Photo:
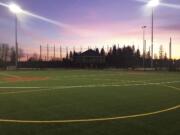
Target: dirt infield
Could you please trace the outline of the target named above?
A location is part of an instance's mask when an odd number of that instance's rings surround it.
[[[3,81],[10,82],[17,82],[30,81],[41,81],[50,79],[47,77],[23,77],[17,76],[19,77],[6,77],[2,78]]]

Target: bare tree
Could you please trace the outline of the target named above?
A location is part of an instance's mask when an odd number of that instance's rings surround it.
[[[0,44],[0,57],[1,61],[6,62],[8,61],[9,54],[10,48],[9,50],[9,45],[7,44]]]
[[[16,55],[15,48],[13,47],[11,47],[10,52],[10,62],[14,64],[15,64],[16,59]]]

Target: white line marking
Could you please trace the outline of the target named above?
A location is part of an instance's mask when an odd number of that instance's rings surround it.
[[[0,89],[40,89],[44,87],[8,87],[4,86],[6,87],[0,87]]]
[[[112,84],[114,83],[108,84],[101,84],[93,85],[95,84],[85,85],[79,85],[69,86],[65,86],[49,87],[12,87],[14,86],[10,87],[0,87],[0,89],[41,89],[54,88],[52,89],[56,88],[54,89],[61,88],[79,88],[83,87],[81,88],[88,87],[109,87],[114,86],[114,87],[118,86],[116,87],[121,86],[132,86],[147,85],[152,85],[167,84],[176,83],[180,83],[180,81],[172,81],[170,82],[152,82],[148,83],[144,82],[144,83],[128,84]]]
[[[0,95],[11,94],[29,93],[36,92],[50,91],[55,90],[62,89],[66,89],[81,88],[93,88],[100,87],[98,88],[107,87],[122,87],[137,86],[141,86],[154,85],[169,84],[175,83],[179,83],[180,81],[174,81],[172,82],[167,82],[151,83],[147,83],[131,84],[107,84],[91,85],[85,85],[69,86],[65,86],[49,87],[0,87],[0,89],[38,89],[36,90],[28,90],[27,92],[27,90],[11,92],[1,92]]]
[[[8,77],[12,77],[19,78],[20,76],[10,74],[6,73],[0,73],[0,75]]]
[[[180,91],[180,88],[175,87],[173,86],[165,85],[165,86],[173,89],[176,90]]]

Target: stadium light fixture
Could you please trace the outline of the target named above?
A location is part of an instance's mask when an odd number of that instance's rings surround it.
[[[9,10],[13,13],[17,15],[18,14],[22,13],[23,11],[20,6],[19,6],[15,4],[10,4],[9,6]]]
[[[149,7],[153,7],[153,8],[158,6],[160,4],[160,0],[150,0],[147,5]]]

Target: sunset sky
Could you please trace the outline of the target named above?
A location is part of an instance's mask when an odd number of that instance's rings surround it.
[[[26,52],[31,53],[38,52],[40,44],[46,47],[46,44],[60,46],[79,49],[80,47],[84,48],[93,47],[103,47],[111,46],[114,44],[119,44],[120,46],[129,45],[134,45],[138,48],[142,49],[142,31],[141,27],[146,24],[147,28],[146,32],[147,46],[147,51],[150,45],[151,33],[151,10],[147,7],[145,2],[140,2],[136,0],[0,0],[1,3],[8,4],[13,2],[21,6],[23,9],[40,16],[48,18],[48,19],[58,23],[58,25],[35,18],[31,16],[23,15],[19,16],[19,37],[18,35],[19,45]],[[170,4],[170,6],[161,5],[155,9],[155,44],[155,53],[158,53],[160,45],[163,45],[164,49],[168,52],[168,46],[170,37],[172,37],[173,47],[173,58],[180,58],[180,0],[161,0],[162,3]],[[6,8],[0,5],[0,43],[7,43],[14,46],[14,15]]]

